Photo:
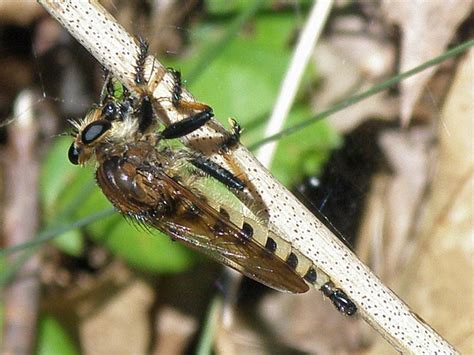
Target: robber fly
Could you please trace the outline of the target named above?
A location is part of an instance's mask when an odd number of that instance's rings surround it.
[[[225,186],[231,195],[246,188],[244,181],[225,168],[212,161],[202,154],[169,144],[170,140],[183,137],[201,127],[213,117],[212,109],[207,105],[197,102],[184,100],[181,96],[182,86],[179,72],[172,71],[175,81],[170,100],[176,109],[190,114],[185,118],[162,129],[158,119],[163,113],[157,109],[144,77],[144,65],[147,54],[147,45],[143,40],[139,40],[141,50],[137,58],[134,93],[128,90],[109,73],[98,105],[91,108],[83,120],[75,123],[75,139],[68,152],[69,161],[81,165],[93,161],[97,162],[96,177],[97,183],[105,195],[120,213],[141,224],[158,229],[173,239],[201,252],[257,281],[277,290],[295,293],[307,292],[310,286],[320,289],[333,303],[340,312],[346,315],[354,314],[357,308],[344,292],[336,287],[327,275],[315,267],[310,260],[273,232],[248,211],[244,213],[203,191],[204,181],[212,179]],[[233,130],[224,140],[223,146],[228,148],[237,143],[241,129],[235,122]]]

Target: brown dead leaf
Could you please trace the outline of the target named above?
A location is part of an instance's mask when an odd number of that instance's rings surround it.
[[[428,176],[431,143],[433,138],[431,128],[419,126],[408,130],[388,129],[380,134],[378,141],[390,168],[390,173],[380,172],[372,181],[365,212],[359,233],[360,239],[356,253],[390,286],[394,277],[398,276],[400,266],[405,264],[410,251],[407,247],[410,243],[412,237],[411,233],[417,213],[425,192]]]
[[[443,0],[421,1],[384,0],[383,9],[388,19],[398,25],[399,25],[403,34],[401,56],[400,72],[407,71],[440,54],[444,51],[454,35],[460,24],[472,11],[472,0],[457,0],[447,1]],[[437,68],[433,67],[403,81],[401,85],[401,105],[400,112],[402,124],[406,126],[410,121],[414,107],[422,93],[425,86]]]
[[[314,291],[299,295],[270,292],[257,303],[252,310],[239,308],[240,313],[234,315],[232,325],[219,327],[216,343],[220,354],[264,354],[309,353],[328,354],[359,351],[363,347],[362,322],[355,319],[349,319],[338,313],[333,307],[329,300],[323,298],[319,292]]]
[[[37,2],[31,1],[0,1],[0,23],[4,24],[8,24],[20,26],[26,26],[30,25],[39,17],[45,14],[44,9]]]
[[[474,347],[474,300],[472,296],[474,288],[474,251],[473,204],[474,186],[473,182],[474,170],[474,156],[472,148],[472,132],[474,132],[474,94],[473,89],[474,73],[472,69],[474,61],[474,50],[470,50],[460,65],[445,104],[442,111],[442,117],[439,127],[439,152],[436,171],[431,188],[427,210],[422,221],[422,230],[417,242],[417,246],[410,263],[405,267],[406,273],[402,274],[404,298],[424,319],[449,341],[462,353],[470,353]],[[375,348],[374,353],[381,353],[385,347],[380,344]]]
[[[319,43],[314,53],[314,59],[319,74],[323,78],[321,86],[311,101],[316,113],[355,93],[365,91],[390,74],[394,65],[396,51],[394,45],[384,39],[386,37],[381,26],[372,26],[360,16],[351,14],[343,16],[337,16],[332,25],[332,34]],[[337,130],[342,133],[348,132],[372,117],[390,120],[398,115],[398,101],[385,92],[370,97],[358,104],[353,105],[348,109],[332,114],[328,119]]]
[[[80,329],[81,342],[85,354],[145,354],[150,343],[149,313],[154,297],[153,291],[149,285],[138,279],[132,282],[102,303],[101,307],[97,307],[81,322]]]
[[[153,350],[153,354],[180,354],[185,353],[186,348],[189,344],[190,339],[196,332],[198,330],[199,324],[196,318],[191,315],[185,313],[176,308],[166,305],[159,310],[159,320],[157,326],[156,333],[159,337],[156,345]]]

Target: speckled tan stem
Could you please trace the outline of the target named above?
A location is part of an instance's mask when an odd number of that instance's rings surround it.
[[[239,197],[245,202],[251,201],[260,201],[259,206],[273,228],[279,231],[281,236],[313,261],[315,265],[327,273],[339,288],[344,290],[357,305],[361,316],[398,350],[406,353],[449,354],[456,353],[455,349],[415,314],[390,290],[310,212],[257,161],[253,155],[243,146],[239,146],[232,154],[232,158],[250,180],[250,192]],[[55,1],[39,0],[41,4],[87,49],[96,57],[99,62],[113,72],[127,87],[133,87],[136,57],[139,50],[135,39],[129,34],[95,1]],[[155,98],[160,99],[172,122],[183,118],[165,99],[171,97],[172,78],[155,58],[149,57],[147,63],[146,77],[157,83],[154,92]],[[215,122],[191,134],[186,143],[195,149],[205,150],[208,141],[221,136],[222,128],[218,123]],[[217,161],[226,163],[220,155],[213,151],[207,153]],[[191,98],[190,94],[184,90],[184,97]]]

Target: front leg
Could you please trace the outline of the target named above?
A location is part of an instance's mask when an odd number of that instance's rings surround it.
[[[172,91],[171,100],[173,106],[179,110],[207,111],[212,111],[212,109],[207,105],[199,102],[183,100],[182,95],[182,83],[181,72],[172,68],[168,68],[168,71],[173,75],[174,79],[174,83]]]
[[[231,132],[225,134],[223,141],[220,143],[219,150],[222,153],[228,153],[234,148],[235,148],[240,141],[240,137],[243,131],[243,130],[240,124],[233,118],[229,118],[228,120],[231,127]]]
[[[134,77],[135,82],[138,86],[147,87],[148,81],[145,77],[144,73],[145,69],[144,67],[148,53],[149,46],[145,39],[137,35],[137,39],[139,47],[139,53],[136,59],[135,74],[135,79]]]
[[[220,182],[229,188],[241,191],[246,187],[245,183],[241,179],[225,168],[200,154],[195,154],[188,158],[191,164],[206,174],[212,177]]]
[[[161,137],[165,139],[171,139],[180,138],[189,134],[193,132],[198,129],[210,120],[214,116],[211,108],[207,106],[207,109],[185,118],[177,122],[171,124],[166,127],[161,133]]]
[[[178,122],[171,124],[165,128],[161,135],[165,139],[173,139],[182,137],[194,131],[202,126],[213,117],[212,108],[207,105],[201,103],[188,101],[182,99],[182,86],[180,71],[170,70],[174,78],[174,84],[171,97],[172,104],[175,108],[180,109],[198,112]],[[137,111],[139,123],[139,130],[142,134],[153,124],[154,116],[154,111],[151,96],[148,92],[148,82],[144,75],[144,67],[146,59],[148,55],[148,44],[142,37],[137,37],[140,51],[137,57],[135,78],[135,82],[139,87],[143,88],[143,92],[141,96],[138,111]]]

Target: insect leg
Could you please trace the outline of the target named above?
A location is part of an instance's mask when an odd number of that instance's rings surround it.
[[[142,96],[140,104],[138,110],[138,124],[139,124],[138,128],[141,133],[143,133],[152,125],[154,117],[154,113],[151,101],[150,100],[149,96]]]
[[[145,39],[140,36],[136,37],[139,47],[139,53],[136,59],[135,72],[135,82],[142,90],[141,96],[139,99],[137,113],[139,125],[139,131],[143,133],[152,125],[154,117],[154,112],[150,97],[147,93],[147,87],[148,81],[145,77],[144,70],[145,72],[145,64],[148,53],[149,46]]]
[[[201,127],[213,117],[212,109],[208,106],[208,110],[202,111],[195,114],[180,121],[173,123],[169,125],[161,132],[161,136],[165,139],[170,139],[179,138],[185,136]]]
[[[172,93],[172,103],[174,107],[178,107],[179,105],[179,101],[181,100],[182,90],[182,85],[181,72],[172,68],[168,68],[169,72],[173,75],[174,79],[174,83]]]
[[[147,56],[148,56],[148,52],[149,46],[145,39],[137,35],[137,39],[140,51],[137,57],[136,66],[135,77],[134,79],[136,84],[140,86],[144,86],[147,84],[147,80],[145,78],[144,71],[144,67]]]
[[[198,102],[193,101],[189,101],[182,99],[182,82],[181,75],[180,71],[168,67],[169,72],[173,75],[174,79],[174,85],[172,90],[171,101],[174,107],[178,109],[190,110],[199,111],[213,111],[208,105]]]
[[[245,187],[245,183],[229,171],[223,167],[216,163],[200,155],[195,155],[190,159],[190,163],[205,173],[219,181],[228,187],[239,190],[243,190]]]
[[[231,132],[227,134],[226,135],[223,140],[220,144],[220,151],[224,153],[228,152],[230,150],[234,147],[239,143],[241,134],[243,130],[239,123],[234,119],[233,118],[229,118],[229,122],[231,126]]]
[[[101,91],[100,98],[100,104],[104,104],[107,98],[113,96],[113,92],[112,75],[109,70],[104,67],[103,68],[104,85]]]

